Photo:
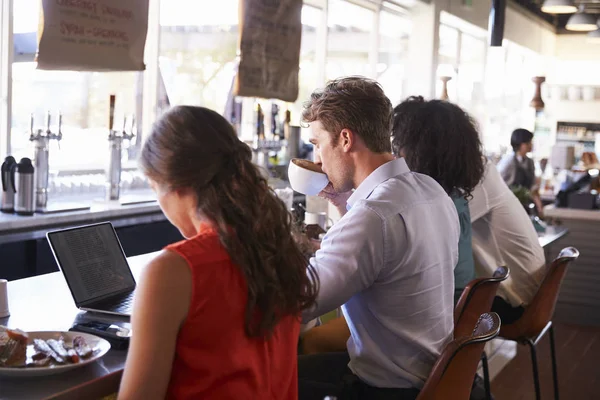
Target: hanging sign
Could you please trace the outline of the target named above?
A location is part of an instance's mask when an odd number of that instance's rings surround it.
[[[39,44],[37,57],[38,69],[85,71],[131,71],[144,70],[144,49],[147,33],[149,0],[42,0],[42,5],[38,35]]]
[[[300,50],[302,30],[301,16],[302,0],[240,0],[240,61],[235,83],[235,94],[239,96],[258,97],[273,99],[279,99],[290,102],[296,101],[298,94],[298,81]]]

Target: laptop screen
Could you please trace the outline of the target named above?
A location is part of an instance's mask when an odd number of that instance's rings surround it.
[[[57,262],[65,277],[77,305],[117,293],[135,288],[135,282],[115,231],[111,222],[79,227],[58,231],[48,232],[47,237]]]

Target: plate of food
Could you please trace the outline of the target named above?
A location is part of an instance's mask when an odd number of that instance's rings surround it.
[[[50,331],[28,332],[10,329],[0,326],[0,376],[18,377],[23,376],[41,376],[57,374],[84,366],[100,359],[110,350],[111,346],[109,342],[94,335],[77,332],[64,332]]]

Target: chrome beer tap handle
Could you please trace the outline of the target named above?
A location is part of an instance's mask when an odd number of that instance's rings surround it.
[[[60,142],[60,141],[62,138],[62,114],[59,110],[58,119],[58,131],[55,138]]]
[[[46,124],[46,136],[49,138],[53,137],[52,136],[51,127],[51,113],[48,109],[47,113]]]
[[[35,114],[31,113],[30,118],[30,141],[32,141],[35,139],[34,124],[34,115]]]

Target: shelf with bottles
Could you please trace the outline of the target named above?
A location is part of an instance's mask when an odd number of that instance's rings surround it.
[[[557,124],[556,137],[557,141],[588,142],[595,142],[597,135],[600,135],[600,123],[572,122],[568,122],[558,121]]]

